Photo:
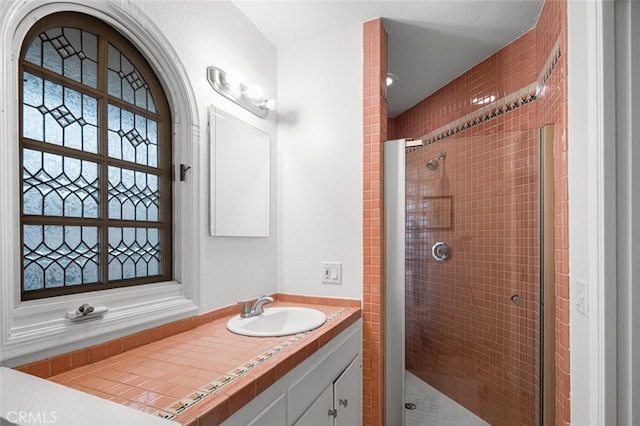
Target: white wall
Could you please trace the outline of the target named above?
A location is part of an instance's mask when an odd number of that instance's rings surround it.
[[[569,134],[568,164],[569,170],[569,220],[570,324],[571,422],[576,425],[593,425],[618,424],[616,417],[617,399],[621,396],[616,393],[616,242],[616,194],[615,181],[616,169],[615,118],[614,39],[613,2],[598,0],[593,1],[569,0],[568,5],[568,112]],[[576,310],[577,288],[581,283],[586,287],[586,313]]]
[[[200,161],[195,164],[193,177],[199,180],[200,237],[199,246],[200,266],[199,274],[200,290],[199,300],[202,313],[241,300],[276,291],[276,173],[272,172],[270,238],[209,237],[209,150],[207,116],[208,105],[214,104],[272,136],[272,159],[271,170],[276,171],[276,149],[277,145],[275,115],[270,115],[268,119],[260,119],[214,92],[206,78],[206,67],[216,66],[226,71],[238,71],[242,81],[248,84],[258,83],[264,88],[266,97],[275,97],[277,89],[277,66],[276,49],[230,1],[216,1],[208,2],[195,1],[139,1],[139,5],[162,30],[178,54],[189,75],[197,99],[201,134],[199,152],[196,156]]]
[[[640,366],[637,362],[640,358],[640,314],[637,307],[640,303],[640,289],[637,284],[640,273],[640,191],[640,175],[637,165],[640,160],[639,142],[640,132],[640,2],[633,0],[621,0],[615,2],[616,102],[616,137],[617,203],[616,208],[617,218],[617,253],[615,257],[617,264],[616,278],[617,290],[616,324],[617,328],[617,425],[640,425]]]
[[[291,45],[278,51],[278,192],[278,292],[338,297],[361,298],[363,269],[362,236],[362,183],[363,179],[362,100],[362,23],[331,31],[317,38],[301,41],[292,41]],[[321,284],[321,261],[342,261],[342,285]]]
[[[580,279],[588,283],[588,232],[576,232],[589,229],[588,216],[578,212],[588,212],[588,186],[579,184],[586,181],[588,176],[586,146],[573,146],[572,142],[588,132],[586,128],[573,129],[571,125],[587,112],[576,110],[577,107],[587,105],[586,92],[577,88],[586,86],[586,73],[572,73],[569,77],[569,113],[568,120],[570,131],[569,160],[569,242],[571,289],[575,288],[575,280]],[[590,382],[589,365],[589,326],[587,318],[577,313],[571,302],[570,321],[570,336],[571,402],[572,420],[580,424],[589,425],[589,403],[588,399]],[[586,11],[582,8],[578,8],[573,4],[569,4],[569,44],[572,48],[569,52],[569,66],[573,69],[578,69],[578,61],[582,62],[586,60],[580,52],[586,52],[586,39],[577,35],[586,21]],[[581,370],[584,374],[572,374]]]

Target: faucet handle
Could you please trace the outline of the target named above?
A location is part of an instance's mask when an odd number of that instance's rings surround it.
[[[273,297],[267,294],[263,294],[257,298],[256,302],[259,301],[263,301],[267,303],[272,303],[276,300]]]
[[[241,316],[243,316],[251,313],[252,305],[250,302],[242,301],[237,302],[238,305],[242,305],[242,309]]]

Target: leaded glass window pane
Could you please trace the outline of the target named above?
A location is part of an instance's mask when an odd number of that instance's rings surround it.
[[[109,280],[116,280],[136,278],[158,275],[160,272],[160,245],[159,230],[156,228],[123,228],[111,227],[109,230]]]
[[[159,195],[158,176],[153,174],[110,166],[108,174],[109,178],[109,219],[116,219],[146,221],[157,221],[159,218]]]
[[[99,240],[98,227],[82,226],[34,225],[23,225],[24,240],[23,251],[23,281],[25,290],[34,290],[84,284],[95,283],[99,281]]]
[[[115,158],[140,164],[155,167],[158,165],[158,123],[153,120],[134,113],[125,109],[119,108],[113,105],[109,105],[108,109],[109,147],[109,156]]]
[[[96,35],[89,32],[75,28],[54,28],[41,33],[30,45],[25,56],[25,60],[93,88],[97,88],[98,75],[98,39]]]
[[[98,101],[94,98],[67,87],[55,83],[29,73],[25,72],[23,87],[23,136],[35,140],[94,153],[98,152]]]
[[[156,112],[155,102],[147,84],[139,70],[135,68],[126,56],[120,52],[117,48],[110,44],[108,51],[108,93],[111,95],[129,103],[152,112]]]
[[[98,163],[30,149],[23,149],[23,214],[37,215],[98,218],[99,193],[98,188]]]

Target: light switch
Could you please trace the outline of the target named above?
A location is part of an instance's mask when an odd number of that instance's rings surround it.
[[[322,284],[341,284],[342,268],[342,262],[330,262],[325,261],[321,262]]]
[[[586,282],[581,280],[575,280],[575,307],[577,311],[585,316],[588,316],[588,292],[587,294],[588,287]]]

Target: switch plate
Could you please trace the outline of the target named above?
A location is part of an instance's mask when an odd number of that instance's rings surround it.
[[[321,276],[323,284],[342,284],[342,262],[332,262],[322,261],[321,264]]]
[[[588,316],[588,305],[587,288],[587,284],[585,281],[577,280],[575,282],[575,299],[576,297],[575,306],[577,311],[585,316]]]

